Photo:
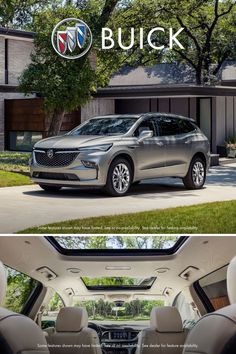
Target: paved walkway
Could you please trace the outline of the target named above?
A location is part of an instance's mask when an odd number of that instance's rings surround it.
[[[120,214],[124,213],[191,205],[209,202],[220,201],[224,201],[236,199],[236,163],[211,168],[205,188],[201,190],[186,190],[183,185],[181,180],[165,178],[143,182],[139,185],[132,188],[130,194],[124,197],[118,198],[112,198],[93,190],[63,189],[59,192],[54,194],[49,194],[43,191],[36,185],[14,187],[0,188],[0,234],[14,233],[30,227],[37,226],[60,221],[96,216]]]

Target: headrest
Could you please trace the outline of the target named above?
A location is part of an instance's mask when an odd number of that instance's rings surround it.
[[[63,307],[59,312],[56,322],[56,331],[59,332],[79,332],[82,328],[87,327],[88,323],[88,315],[86,309],[81,307]]]
[[[236,303],[236,257],[234,257],[231,261],[228,267],[227,272],[227,290],[230,303],[232,304]]]
[[[6,294],[7,282],[6,270],[2,262],[0,260],[0,305],[3,304],[4,299]]]
[[[178,310],[174,307],[168,306],[164,306],[166,307],[154,307],[151,312],[150,319],[150,327],[154,328],[156,331],[161,332],[168,332],[166,333],[175,332],[182,332],[183,330],[182,320]]]

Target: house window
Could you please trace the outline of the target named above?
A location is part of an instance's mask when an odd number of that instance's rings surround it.
[[[42,133],[40,132],[28,132],[30,131],[22,132],[18,132],[12,131],[10,132],[9,133],[9,147],[8,145],[9,150],[18,151],[31,151],[33,147],[34,144],[41,139],[42,139]]]

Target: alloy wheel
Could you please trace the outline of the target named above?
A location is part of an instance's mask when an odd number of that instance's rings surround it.
[[[196,186],[201,186],[204,182],[205,175],[205,171],[203,163],[197,160],[193,166],[192,173],[192,177],[193,181]]]
[[[116,192],[121,194],[125,193],[128,189],[130,184],[130,173],[129,169],[126,164],[122,163],[120,163],[115,166],[115,167],[112,174],[112,181],[113,187]]]

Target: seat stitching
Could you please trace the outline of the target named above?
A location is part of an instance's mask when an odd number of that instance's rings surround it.
[[[0,322],[10,317],[24,317],[22,315],[18,314],[12,314],[7,316],[6,316],[2,318],[0,318]]]
[[[215,313],[212,313],[208,314],[204,316],[200,319],[199,319],[198,323],[199,322],[205,318],[207,317],[214,316],[219,316],[225,318],[229,320],[235,324],[236,324],[236,320],[233,319],[223,314],[218,314],[220,313],[214,314]]]

